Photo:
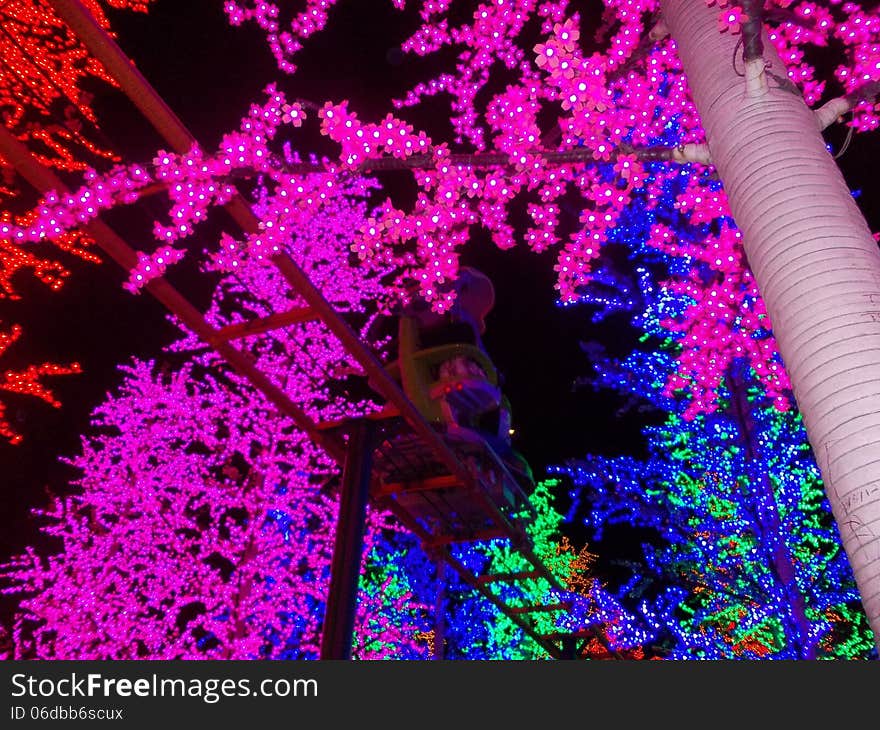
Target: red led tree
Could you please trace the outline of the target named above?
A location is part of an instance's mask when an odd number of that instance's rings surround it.
[[[80,372],[80,367],[76,362],[66,367],[48,363],[37,366],[33,365],[18,371],[8,370],[0,375],[0,391],[36,397],[55,407],[59,407],[60,403],[42,381],[44,377],[64,375]],[[6,418],[6,404],[0,400],[0,438],[6,439],[13,444],[19,443],[22,437]],[[21,335],[21,327],[13,326],[8,332],[0,331],[0,358]]]
[[[4,125],[20,139],[25,140],[42,161],[61,170],[83,171],[94,158],[117,159],[115,155],[99,137],[96,116],[90,105],[93,96],[83,89],[92,79],[114,84],[113,79],[44,0],[9,0],[0,7],[0,57],[3,61],[0,71],[0,116]],[[152,0],[105,0],[102,5],[145,12]],[[103,28],[110,28],[100,0],[86,0],[85,5]]]
[[[114,85],[112,79],[46,2],[39,0],[10,0],[0,5],[0,121],[46,165],[68,172],[83,171],[100,160],[118,159],[101,138],[95,114],[91,107],[91,94],[84,89],[94,80]],[[60,259],[33,245],[23,244],[14,237],[0,234],[0,299],[19,299],[13,279],[22,272],[28,272],[55,292],[72,272]],[[39,382],[40,376],[79,373],[78,365],[64,366],[46,364],[30,367],[20,373],[8,371],[0,390],[34,395],[58,407],[59,403]],[[91,250],[92,241],[79,232],[74,230],[46,240],[58,251],[95,263],[100,260]],[[0,154],[0,204],[11,205],[21,192],[12,169]],[[103,4],[115,8],[145,12],[151,0],[108,0]],[[0,437],[17,444],[22,438],[2,416],[6,406],[0,400]],[[101,1],[89,0],[86,4],[103,28],[110,28]],[[27,225],[33,216],[15,216],[8,210],[1,210],[0,222]],[[0,354],[21,334],[21,327],[15,325],[8,333]]]

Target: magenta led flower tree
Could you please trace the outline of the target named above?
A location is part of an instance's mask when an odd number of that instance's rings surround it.
[[[4,570],[8,590],[23,595],[13,634],[16,655],[23,658],[63,659],[306,658],[317,656],[338,504],[326,487],[333,473],[309,463],[303,436],[269,407],[208,376],[195,377],[192,364],[171,375],[156,374],[150,362],[127,367],[123,391],[103,404],[94,415],[98,435],[84,441],[83,453],[72,461],[83,472],[78,496],[56,500],[44,513],[48,534],[62,541],[62,551],[48,559],[30,551]],[[387,655],[416,647],[415,635],[425,626],[425,610],[406,602],[404,594],[388,605],[375,589],[362,592],[358,632],[368,648],[381,639]],[[365,543],[367,552],[387,526],[384,517],[372,513]]]

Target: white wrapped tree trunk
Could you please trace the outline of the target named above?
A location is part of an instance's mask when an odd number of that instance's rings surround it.
[[[674,40],[707,135],[711,156],[725,187],[736,223],[742,232],[748,259],[769,313],[773,327],[862,598],[875,637],[880,641],[880,252],[840,172],[826,148],[815,115],[793,89],[780,83],[785,75],[783,63],[768,42],[763,50],[768,73],[754,73],[748,94],[745,79],[737,75],[732,64],[738,37],[717,31],[718,7],[707,7],[705,0],[661,0],[664,20]],[[761,60],[749,70],[761,72]]]

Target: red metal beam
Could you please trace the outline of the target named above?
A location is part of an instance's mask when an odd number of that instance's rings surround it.
[[[297,308],[287,311],[274,313],[265,317],[226,326],[216,331],[214,336],[216,342],[223,342],[242,338],[267,332],[285,327],[318,319],[318,315],[308,308]]]
[[[457,478],[452,475],[444,475],[402,483],[388,483],[381,485],[378,493],[382,495],[409,494],[424,491],[433,491],[450,489],[460,485],[460,483]]]

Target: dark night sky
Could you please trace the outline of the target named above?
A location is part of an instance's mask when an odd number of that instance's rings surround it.
[[[0,538],[0,560],[37,541],[37,527],[28,510],[45,502],[44,492],[64,493],[73,471],[57,459],[77,452],[80,434],[87,430],[90,411],[121,381],[116,366],[134,357],[161,358],[160,348],[174,338],[176,330],[166,321],[164,308],[148,296],[132,296],[122,290],[123,272],[111,262],[95,266],[65,260],[74,273],[64,291],[53,295],[22,277],[23,301],[2,304],[0,320],[21,322],[26,334],[8,353],[4,368],[46,359],[81,362],[86,374],[52,382],[65,407],[57,411],[29,399],[10,398],[10,415],[27,439],[18,448],[0,443],[0,472],[5,493]],[[586,310],[558,308],[554,302],[554,252],[538,256],[522,248],[502,253],[479,238],[467,246],[462,260],[487,272],[495,282],[497,306],[488,319],[486,343],[504,377],[517,428],[518,445],[540,477],[548,465],[588,453],[637,453],[641,445],[637,416],[616,417],[621,400],[617,395],[572,388],[573,381],[590,370],[579,341],[598,340],[619,355],[635,342],[633,334],[618,326],[591,325]],[[230,29],[217,0],[158,0],[149,16],[110,11],[120,44],[204,146],[210,150],[223,132],[233,128],[264,85],[280,77],[260,32],[250,25]],[[401,56],[395,46],[415,28],[415,15],[395,12],[387,0],[345,0],[331,15],[331,29],[313,36],[297,60],[300,70],[279,85],[291,95],[316,101],[349,98],[362,119],[387,113],[387,101],[427,75],[435,62]],[[126,159],[148,161],[163,142],[121,94],[97,87],[96,110],[107,138]],[[852,187],[864,189],[860,202],[873,206],[876,193],[870,161],[877,151],[876,137],[855,140],[841,164]],[[132,212],[106,218],[136,246],[146,237],[152,217],[162,212],[154,200]],[[185,272],[175,272],[168,278],[189,295],[193,290]],[[616,553],[628,547],[626,535],[599,552]],[[428,126],[444,116],[429,112],[422,118]],[[843,135],[834,130],[828,140],[839,146]],[[203,304],[204,289],[193,299]]]

